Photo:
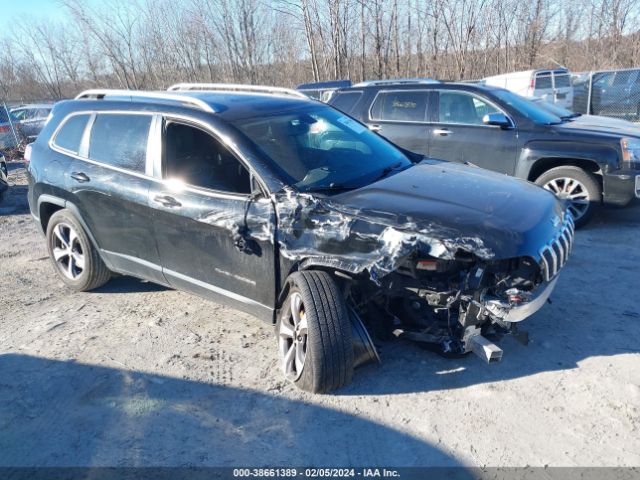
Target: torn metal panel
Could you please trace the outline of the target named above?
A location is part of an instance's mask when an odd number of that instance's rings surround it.
[[[411,169],[411,176],[403,173],[353,191],[331,195],[300,193],[289,187],[269,196],[248,197],[241,208],[203,212],[198,221],[228,231],[237,250],[247,257],[264,255],[264,246],[269,244],[279,265],[283,282],[291,271],[320,267],[348,274],[349,285],[344,288],[348,302],[374,332],[384,332],[430,345],[448,356],[472,351],[471,334],[479,335],[490,329],[502,332],[514,331],[514,325],[542,307],[555,285],[558,270],[566,260],[573,238],[573,222],[553,196],[536,187],[516,185],[483,171],[458,178],[456,166],[421,164]],[[562,263],[555,268],[543,268],[549,263],[544,254],[562,245]],[[246,279],[228,275],[229,270],[220,268],[217,272],[230,281],[247,284]],[[477,189],[477,182],[491,185],[493,190]],[[469,193],[470,199],[460,200],[461,191]],[[524,195],[515,195],[512,189],[524,189]],[[454,189],[454,185],[461,182],[465,185]],[[513,200],[525,196],[526,201]]]

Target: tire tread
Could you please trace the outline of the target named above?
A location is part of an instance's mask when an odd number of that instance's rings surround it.
[[[353,351],[350,320],[343,298],[334,281],[328,273],[319,271],[298,272],[292,276],[292,280],[300,292],[306,308],[307,321],[309,325],[309,337],[308,342],[311,347],[307,352],[307,362],[303,373],[296,383],[300,388],[317,393],[323,393],[340,388],[351,381],[353,370]]]

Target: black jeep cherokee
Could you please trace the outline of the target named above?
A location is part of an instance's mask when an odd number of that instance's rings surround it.
[[[292,91],[277,88],[186,84],[174,87],[171,93],[93,90],[55,106],[51,119],[29,151],[29,208],[44,231],[54,267],[66,285],[83,292],[105,284],[113,271],[135,276],[228,303],[275,324],[284,375],[300,388],[316,392],[330,391],[349,382],[354,366],[378,357],[372,338],[403,337],[421,342],[448,355],[474,351],[487,360],[498,360],[503,352],[485,336],[513,331],[518,322],[538,310],[550,294],[572,247],[573,218],[552,194],[532,184],[473,167],[427,159],[399,149],[341,112]]]
[[[358,119],[399,146],[435,158],[457,162],[469,162],[484,168],[529,180],[571,201],[570,209],[578,226],[587,222],[599,202],[622,206],[640,195],[640,128],[612,129],[573,121],[573,116],[559,117],[525,98],[501,88],[461,83],[443,83],[431,80],[388,80],[367,82],[337,91],[328,103]]]

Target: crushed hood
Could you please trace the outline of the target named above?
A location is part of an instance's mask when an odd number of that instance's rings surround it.
[[[346,264],[351,271],[375,270],[385,274],[396,268],[398,260],[415,250],[441,258],[452,258],[460,249],[486,260],[529,256],[538,260],[542,247],[557,236],[564,217],[563,206],[551,193],[527,182],[474,167],[435,161],[425,161],[402,172],[362,188],[326,198],[289,193],[278,201],[279,219],[278,240],[283,254],[290,258],[324,257],[333,259],[332,263]]]
[[[508,258],[526,255],[536,257],[541,246],[553,237],[563,219],[562,205],[553,194],[528,182],[478,168],[460,164],[440,162],[422,163],[391,177],[362,188],[332,198],[332,205],[339,209],[337,201],[351,209],[359,209],[361,216],[369,216],[373,219],[382,216],[396,219],[399,225],[406,225],[419,231],[430,231],[444,239],[478,238],[494,258]]]

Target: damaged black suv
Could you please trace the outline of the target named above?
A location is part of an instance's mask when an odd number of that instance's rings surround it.
[[[418,341],[447,355],[474,351],[489,361],[498,360],[503,352],[487,338],[514,331],[516,324],[539,309],[550,295],[573,244],[573,218],[553,194],[529,183],[473,167],[433,160],[399,149],[341,112],[288,89],[212,84],[180,84],[165,92],[93,90],[56,105],[44,131],[28,149],[31,211],[45,233],[51,260],[64,283],[80,292],[102,286],[114,272],[132,275],[227,303],[275,324],[282,369],[287,378],[305,391],[326,392],[349,383],[355,366],[378,357],[374,342],[396,337]]]

